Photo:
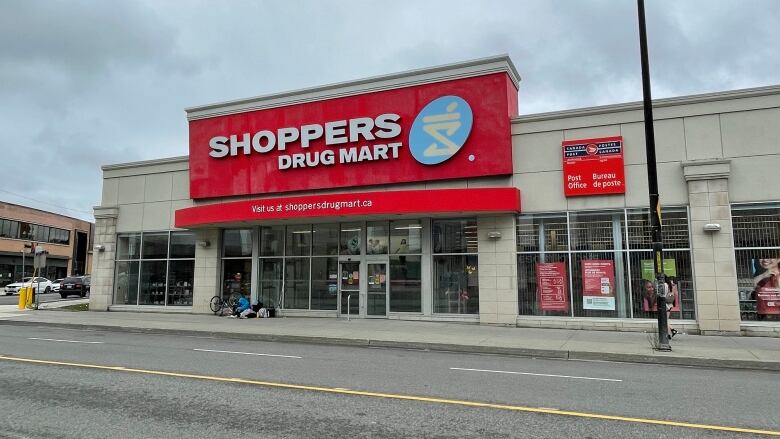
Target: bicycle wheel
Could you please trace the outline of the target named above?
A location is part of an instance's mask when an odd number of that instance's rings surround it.
[[[227,300],[227,305],[232,308],[234,308],[237,304],[240,298],[240,296],[236,294],[232,294]]]
[[[213,296],[210,300],[209,304],[210,308],[214,314],[216,314],[221,310],[223,306],[222,301],[220,296]]]

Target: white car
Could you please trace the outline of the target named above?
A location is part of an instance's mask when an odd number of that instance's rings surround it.
[[[29,277],[25,277],[22,281],[9,284],[5,286],[4,291],[5,295],[10,295],[17,294],[22,287],[32,287],[34,292],[41,291],[47,293],[51,292],[52,288],[52,282],[46,278],[40,277],[33,278]]]
[[[51,287],[51,291],[56,293],[60,291],[61,283],[64,279],[63,278],[52,281]]]

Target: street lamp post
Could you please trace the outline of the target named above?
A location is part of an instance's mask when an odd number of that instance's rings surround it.
[[[641,62],[644,109],[644,121],[646,144],[647,170],[650,207],[650,220],[654,267],[656,275],[656,283],[655,288],[657,300],[658,336],[658,351],[671,351],[667,330],[666,301],[663,265],[663,247],[660,210],[661,210],[658,187],[653,123],[652,103],[650,82],[645,17],[644,0],[637,0],[638,12]]]

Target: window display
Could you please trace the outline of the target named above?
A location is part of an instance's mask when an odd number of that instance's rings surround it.
[[[780,204],[749,204],[731,206],[734,238],[737,281],[741,320],[773,321],[780,321]]]
[[[126,305],[191,306],[194,282],[195,235],[191,232],[153,232],[143,233],[121,234],[117,236],[117,253],[115,267],[114,304]]]
[[[654,277],[651,265],[649,275],[647,261],[651,260],[648,209],[626,209],[600,212],[581,212],[520,215],[517,219],[518,283],[518,302],[520,315],[616,318],[656,318],[655,311],[643,309],[642,278]],[[675,276],[679,283],[679,297],[672,312],[672,318],[695,319],[694,293],[689,238],[687,209],[670,207],[663,210],[663,228],[667,276]],[[566,309],[560,295],[564,289],[568,290],[570,309]]]

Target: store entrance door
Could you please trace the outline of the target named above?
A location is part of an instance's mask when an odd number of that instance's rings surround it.
[[[366,314],[370,317],[387,317],[388,298],[387,267],[387,263],[383,262],[369,262],[367,265],[367,277]]]
[[[361,277],[360,273],[361,263],[358,261],[341,261],[339,264],[339,316],[347,316],[360,317],[360,300],[361,296],[360,291]]]

